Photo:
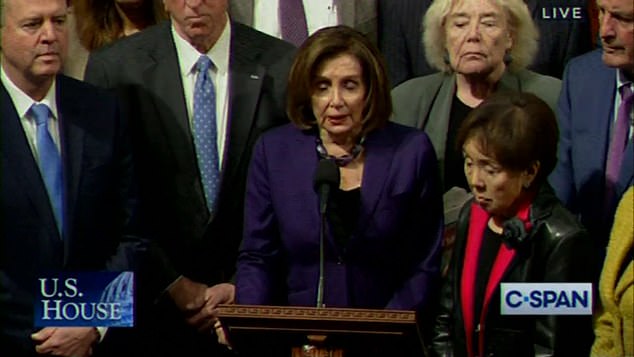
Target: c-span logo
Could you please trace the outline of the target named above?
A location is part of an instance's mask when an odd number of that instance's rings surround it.
[[[592,283],[501,283],[501,315],[592,315]]]
[[[106,326],[129,327],[133,326],[134,308],[134,278],[132,272],[87,272],[75,273],[63,272],[40,277],[37,282],[36,295],[34,310],[34,323],[35,327],[58,326]]]

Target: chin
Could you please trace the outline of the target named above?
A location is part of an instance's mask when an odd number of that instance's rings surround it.
[[[487,74],[492,72],[492,68],[488,66],[480,65],[471,65],[467,66],[464,66],[458,70],[458,72],[465,76],[476,75],[480,75]]]
[[[631,70],[634,65],[634,60],[623,55],[608,53],[604,52],[602,58],[603,61],[607,66],[615,68],[620,68],[626,70]]]

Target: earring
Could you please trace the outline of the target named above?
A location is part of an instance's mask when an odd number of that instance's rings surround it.
[[[512,55],[508,51],[504,54],[503,61],[507,66],[513,61]]]

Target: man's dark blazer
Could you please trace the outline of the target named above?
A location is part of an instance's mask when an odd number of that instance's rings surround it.
[[[115,98],[104,91],[87,84],[59,75],[56,82],[56,88],[64,182],[64,223],[66,228],[62,238],[58,231],[43,181],[13,103],[4,85],[0,85],[0,105],[1,109],[0,130],[0,188],[1,196],[0,226],[0,350],[3,356],[26,356],[36,353],[29,335],[36,330],[33,326],[34,289],[43,273],[58,271],[93,271],[106,270],[121,271],[134,269],[137,259],[144,248],[144,242],[140,239],[135,217],[138,205],[135,195],[131,150],[126,135],[125,123],[122,119]]]
[[[157,278],[156,287],[162,291],[181,274],[197,281],[210,285],[229,281],[235,270],[235,259],[242,234],[245,181],[252,148],[259,134],[269,128],[287,122],[284,104],[287,78],[294,50],[292,45],[237,23],[232,23],[229,71],[229,98],[228,121],[221,186],[217,211],[212,218],[208,212],[200,179],[175,46],[173,41],[170,22],[166,21],[119,41],[112,46],[92,54],[89,60],[85,77],[87,81],[117,91],[130,118],[135,159],[138,164],[141,200],[148,213],[146,220],[151,226],[155,243],[152,256],[159,262],[152,267],[152,276]]]
[[[411,78],[427,75],[436,72],[426,61],[422,38],[423,28],[422,26],[424,15],[431,4],[431,0],[391,0],[379,2],[379,46],[386,60],[390,80],[393,87]],[[525,0],[531,15],[539,31],[538,52],[532,64],[528,68],[538,73],[561,78],[566,63],[573,57],[590,51],[592,47],[590,29],[590,23],[587,12],[587,5],[585,0],[562,0],[560,5],[564,8],[581,7],[583,14],[583,20],[558,20],[543,18],[542,8],[549,9],[556,6],[557,1],[553,2],[549,0]]]
[[[602,50],[597,50],[572,60],[566,69],[558,107],[558,114],[560,133],[558,163],[550,177],[550,181],[557,195],[570,210],[580,216],[581,221],[595,239],[599,247],[605,248],[619,198],[634,181],[634,146],[631,137],[627,145],[614,196],[605,205],[605,169],[610,140],[610,133],[614,116],[614,103],[616,92],[616,70],[605,65],[602,60]]]

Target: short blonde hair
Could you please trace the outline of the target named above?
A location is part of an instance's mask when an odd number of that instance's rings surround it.
[[[532,63],[538,48],[539,33],[526,5],[522,0],[487,0],[501,8],[505,12],[507,20],[507,28],[509,29],[513,44],[509,52],[512,60],[508,65],[510,71],[515,72],[525,68]],[[423,41],[426,59],[431,66],[443,72],[452,72],[453,70],[445,60],[446,52],[445,21],[453,5],[463,0],[434,0],[425,15],[423,22]]]

